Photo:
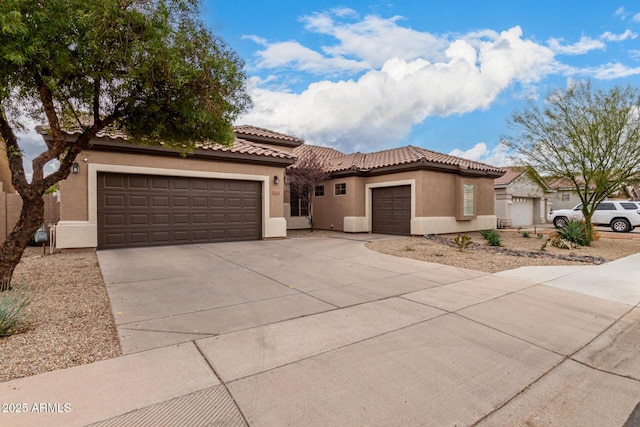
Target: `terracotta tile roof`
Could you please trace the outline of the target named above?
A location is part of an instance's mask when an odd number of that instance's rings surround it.
[[[232,145],[230,146],[207,142],[203,143],[196,143],[196,147],[203,150],[209,150],[226,152],[248,154],[270,157],[292,159],[296,157],[285,151],[276,148],[254,143],[243,139],[236,138]]]
[[[228,146],[211,142],[198,142],[195,144],[197,149],[201,149],[207,151],[216,151],[245,154],[275,158],[281,158],[292,159],[296,157],[286,151],[277,148],[262,144],[258,144],[247,140],[236,137],[232,145]],[[115,141],[126,141],[129,139],[125,132],[107,127],[104,131],[98,132],[97,137],[101,139],[109,139]],[[37,126],[36,129],[39,133],[44,135],[48,134],[49,126]],[[83,131],[79,128],[65,131],[68,135],[78,135]],[[164,145],[161,141],[160,146]]]
[[[316,157],[319,162],[324,165],[327,165],[329,160],[340,157],[346,156],[345,154],[333,148],[313,145],[304,144],[294,148],[293,153],[297,158],[302,159],[312,155]]]
[[[495,179],[493,184],[496,186],[506,186],[512,183],[516,179],[526,172],[528,166],[520,166],[518,167],[507,167],[503,169],[507,172],[503,176]]]
[[[326,166],[328,171],[333,172],[350,170],[368,171],[390,166],[407,165],[420,162],[427,162],[450,166],[456,166],[462,169],[468,169],[480,171],[503,172],[502,169],[482,163],[476,162],[414,146],[408,146],[380,151],[366,154],[362,153],[343,154],[337,150],[327,147],[321,147],[306,145],[294,150],[294,155],[303,156],[312,153],[316,154]]]
[[[575,185],[569,179],[560,177],[545,177],[544,180],[547,185],[550,189],[558,191],[561,190],[571,190],[575,189]],[[579,177],[578,180],[579,183],[584,183],[584,179],[581,177]]]
[[[234,126],[234,130],[239,137],[246,136],[252,136],[279,140],[300,143],[300,144],[304,143],[304,140],[293,136],[280,133],[266,129],[250,125],[240,125],[238,126]]]

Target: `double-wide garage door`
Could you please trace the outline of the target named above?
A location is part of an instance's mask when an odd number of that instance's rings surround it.
[[[114,248],[250,240],[260,239],[262,235],[262,183],[257,181],[228,180],[110,173],[99,173],[97,189],[98,201],[98,249]]]
[[[372,232],[376,233],[396,235],[411,235],[411,187],[407,185],[405,186],[381,187],[372,189]]]

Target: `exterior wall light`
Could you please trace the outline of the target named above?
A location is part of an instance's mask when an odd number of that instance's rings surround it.
[[[74,162],[72,163],[71,172],[74,174],[78,174],[79,172],[79,166],[78,162]]]
[[[273,180],[274,184],[277,184],[275,185],[279,184],[279,175],[278,177],[277,175],[273,177]]]

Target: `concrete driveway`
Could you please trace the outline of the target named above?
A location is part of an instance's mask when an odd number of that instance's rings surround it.
[[[487,425],[622,426],[640,400],[640,354],[636,348],[640,337],[640,254],[602,266],[514,270],[494,275],[384,255],[367,250],[359,239],[385,238],[367,235],[348,238],[303,238],[283,240],[102,251],[98,255],[126,356],[116,359],[2,384],[0,391],[6,399],[42,399],[57,386],[58,400],[72,399],[76,413],[7,418],[15,425],[81,425],[95,422],[99,425],[262,425],[269,426],[298,425]]]

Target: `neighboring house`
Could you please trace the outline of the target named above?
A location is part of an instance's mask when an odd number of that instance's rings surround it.
[[[571,209],[581,203],[582,203],[575,189],[575,185],[567,179],[555,177],[546,177],[545,182],[549,191],[548,196],[552,210],[563,209]]]
[[[230,147],[212,143],[200,143],[193,153],[183,157],[178,151],[157,146],[139,145],[127,142],[125,135],[115,132],[100,133],[91,143],[91,149],[85,150],[77,156],[78,171],[60,183],[60,220],[57,227],[57,247],[61,249],[72,248],[111,248],[263,239],[286,236],[286,222],[283,211],[284,169],[294,163],[293,149],[303,143],[301,139],[250,126],[238,126],[236,130],[236,140]],[[50,138],[45,128],[37,128],[45,139]]]
[[[345,154],[331,148],[308,145],[301,145],[293,150],[297,157],[316,155],[330,174],[330,178],[316,188],[313,204],[313,228],[351,232],[369,232],[402,235],[417,235],[462,232],[496,228],[496,218],[494,211],[494,179],[503,175],[505,171],[492,166],[411,146],[403,147],[366,154],[361,153]],[[307,225],[293,215],[289,220],[290,229]],[[308,214],[295,205],[295,197],[290,212],[304,218]]]
[[[545,223],[550,206],[547,198],[548,188],[544,181],[532,167],[525,166],[505,168],[506,174],[494,180],[495,198],[495,212],[500,226],[526,226]]]

